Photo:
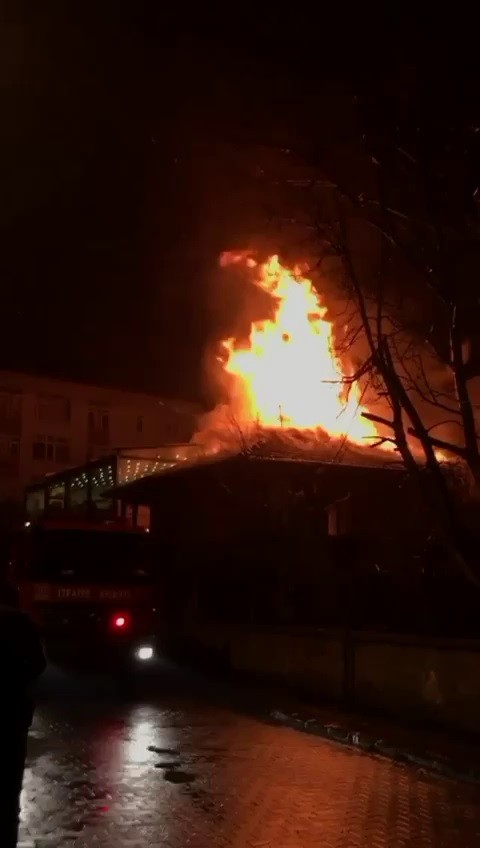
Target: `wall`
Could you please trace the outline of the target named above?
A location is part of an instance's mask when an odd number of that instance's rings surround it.
[[[345,520],[336,531],[337,535],[358,533],[362,537],[388,541],[393,538],[412,543],[427,536],[429,523],[423,502],[417,490],[404,472],[383,467],[353,466],[331,463],[298,461],[291,459],[236,456],[213,461],[190,468],[182,474],[180,480],[168,484],[172,498],[174,490],[178,501],[177,513],[188,512],[190,525],[206,541],[231,543],[248,534],[262,536],[272,532],[293,533],[335,534],[328,518],[345,507]],[[162,506],[152,526],[161,530],[163,518]]]
[[[315,694],[326,694],[331,698],[340,699],[343,692],[343,646],[340,639],[325,634],[323,638],[312,638],[304,633],[272,632],[260,632],[243,633],[233,638],[230,644],[229,658],[233,668],[261,674],[269,674],[294,684]]]
[[[410,637],[355,633],[352,638],[350,696],[359,707],[372,708],[402,719],[426,720],[461,731],[480,732],[480,642],[463,640],[416,640]],[[209,625],[196,628],[190,632],[190,638],[213,653],[222,654],[235,670],[274,677],[314,695],[341,701],[346,687],[344,641],[341,632],[239,627],[233,628]]]
[[[391,714],[433,720],[437,723],[475,732],[480,731],[480,679],[478,672],[480,661],[480,643],[460,640],[429,640],[416,643],[413,639],[394,637],[387,641],[373,638],[358,637],[355,649],[355,698],[359,704],[385,710]]]

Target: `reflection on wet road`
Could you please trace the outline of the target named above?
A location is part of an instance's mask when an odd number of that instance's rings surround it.
[[[426,848],[430,846],[449,848],[480,846],[480,788],[432,779],[409,768],[344,749],[314,737],[258,722],[227,708],[198,685],[178,684],[174,677],[160,673],[149,685],[148,692],[127,700],[116,695],[108,682],[97,680],[87,687],[75,677],[62,683],[70,696],[60,697],[59,686],[42,700],[31,737],[29,765],[25,781],[22,839],[28,844],[73,846],[77,848],[145,848],[151,846],[206,848],[213,846],[296,848],[306,846],[376,848]]]

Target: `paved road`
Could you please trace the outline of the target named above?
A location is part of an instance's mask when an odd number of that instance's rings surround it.
[[[287,729],[267,725],[235,712],[197,686],[179,685],[161,674],[147,694],[128,701],[110,691],[108,682],[101,693],[96,686],[71,688],[68,698],[48,697],[40,707],[31,739],[29,765],[25,781],[22,840],[27,844],[70,846],[74,848],[146,848],[153,845],[168,848],[358,848],[469,848],[480,845],[480,788],[433,779],[416,770],[340,748],[328,742]]]

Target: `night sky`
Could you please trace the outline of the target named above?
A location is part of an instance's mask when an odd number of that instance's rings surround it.
[[[206,342],[224,332],[231,316],[218,303],[213,271],[217,254],[224,248],[251,243],[268,226],[270,211],[262,180],[265,162],[282,143],[308,144],[312,116],[328,109],[322,126],[331,145],[347,125],[344,96],[359,79],[378,78],[388,63],[409,66],[430,51],[431,31],[400,18],[396,4],[389,4],[388,13],[348,20],[312,19],[308,11],[231,10],[228,14],[207,5],[193,15],[183,9],[165,12],[158,3],[104,3],[90,4],[50,3],[12,4],[11,14],[5,11],[1,35],[1,227],[2,331],[0,345],[2,367],[17,368],[195,398],[202,394],[201,359]],[[434,63],[456,57],[438,42]]]

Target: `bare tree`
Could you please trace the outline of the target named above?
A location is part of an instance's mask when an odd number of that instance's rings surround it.
[[[430,117],[423,129],[397,119],[386,122],[381,101],[375,115],[360,116],[355,179],[348,180],[341,168],[336,170],[321,156],[304,159],[304,174],[289,176],[287,165],[283,202],[287,204],[286,224],[307,234],[308,251],[316,254],[318,268],[333,257],[339,276],[355,310],[346,344],[364,340],[367,350],[354,376],[368,381],[388,412],[366,414],[382,428],[383,439],[394,443],[408,471],[418,480],[444,539],[457,563],[469,579],[480,582],[467,563],[465,513],[459,506],[443,461],[446,456],[459,460],[470,474],[472,501],[480,499],[480,450],[476,416],[475,380],[480,376],[480,291],[475,291],[480,274],[480,130],[474,123],[457,120],[438,125]]]

